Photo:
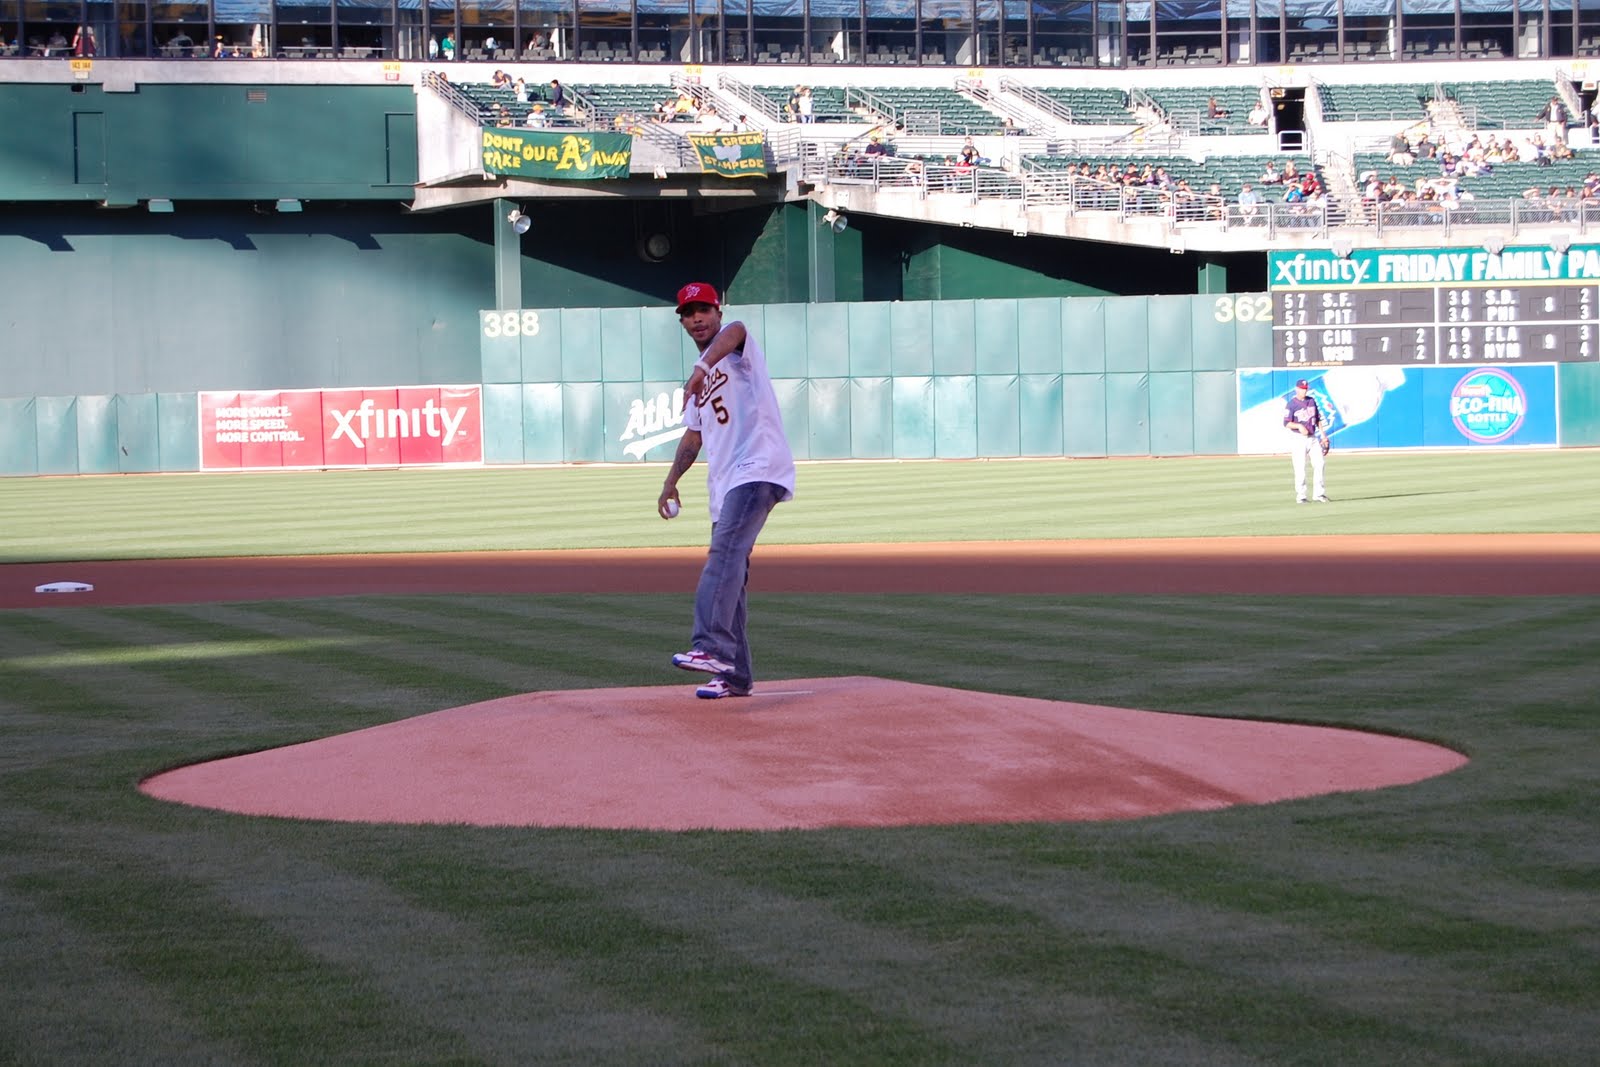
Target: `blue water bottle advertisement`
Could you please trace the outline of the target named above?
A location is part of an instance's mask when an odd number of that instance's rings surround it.
[[[1283,416],[1298,379],[1305,378],[1323,414],[1324,426],[1335,446],[1348,449],[1529,447],[1558,445],[1556,367],[1552,365],[1521,365],[1513,367],[1400,366],[1241,370],[1239,374],[1238,448],[1241,454],[1285,453],[1289,446]]]

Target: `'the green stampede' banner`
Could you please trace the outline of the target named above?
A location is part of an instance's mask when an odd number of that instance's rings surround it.
[[[730,134],[689,135],[688,139],[697,151],[702,172],[733,178],[766,176],[767,172],[764,148],[764,134],[760,132]]]
[[[538,179],[583,180],[628,177],[630,171],[632,138],[629,134],[584,132],[577,133],[499,128],[484,128],[482,136],[483,169],[488,173]]]

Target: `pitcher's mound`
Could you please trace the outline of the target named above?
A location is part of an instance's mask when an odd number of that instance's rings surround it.
[[[698,828],[761,829],[1121,819],[1411,783],[1461,767],[1466,757],[1432,744],[1341,729],[1187,716],[981,693],[872,678],[853,677],[763,682],[751,698],[698,701],[688,685],[533,693],[452,709],[308,743],[194,765],[153,776],[141,788],[157,798],[245,814],[349,821],[675,830]]]

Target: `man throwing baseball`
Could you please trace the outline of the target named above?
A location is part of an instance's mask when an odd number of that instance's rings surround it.
[[[671,519],[681,505],[676,483],[706,449],[709,508],[713,525],[709,551],[696,593],[691,651],[674,654],[672,664],[684,670],[708,672],[715,677],[695,690],[698,697],[709,699],[749,695],[753,687],[753,670],[746,634],[748,560],[760,532],[776,504],[794,497],[795,467],[764,358],[756,339],[737,321],[724,325],[718,292],[708,283],[692,283],[679,290],[677,312],[683,326],[701,353],[685,385],[684,433],[658,499],[658,514]]]
[[[1296,382],[1294,396],[1287,401],[1284,424],[1291,434],[1291,454],[1295,474],[1297,503],[1305,503],[1307,499],[1306,464],[1309,457],[1313,473],[1313,499],[1318,502],[1327,502],[1324,479],[1325,459],[1329,444],[1324,425],[1324,420],[1317,401],[1309,393],[1309,383],[1303,379]]]

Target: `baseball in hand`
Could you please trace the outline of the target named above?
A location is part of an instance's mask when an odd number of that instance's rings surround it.
[[[674,499],[667,499],[665,506],[665,512],[668,518],[675,518],[680,512],[680,505],[678,501]]]

